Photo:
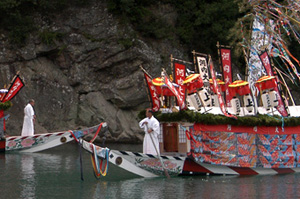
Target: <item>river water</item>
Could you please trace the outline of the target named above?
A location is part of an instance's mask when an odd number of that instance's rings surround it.
[[[33,199],[37,198],[44,199],[68,199],[85,198],[89,199],[98,198],[118,199],[122,198],[126,199],[145,198],[153,199],[170,198],[226,198],[230,199],[251,198],[300,198],[300,174],[273,175],[263,176],[250,176],[246,177],[232,176],[214,176],[174,177],[167,179],[163,177],[146,179],[144,178],[136,178],[121,171],[113,165],[109,165],[107,176],[96,179],[94,176],[90,156],[87,152],[82,151],[82,166],[83,182],[81,179],[81,171],[78,145],[73,142],[59,147],[42,152],[25,154],[18,153],[0,154],[0,199],[15,199],[20,198]],[[142,145],[120,145],[112,144],[107,147],[114,149],[141,151]]]

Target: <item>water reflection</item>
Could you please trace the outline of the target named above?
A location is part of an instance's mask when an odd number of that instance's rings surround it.
[[[0,156],[0,188],[1,194],[0,198],[44,198],[42,199],[62,198],[66,199],[71,198],[149,198],[153,199],[158,198],[222,198],[226,199],[253,198],[297,198],[300,194],[300,174],[292,174],[272,176],[253,176],[249,177],[227,176],[213,176],[179,177],[168,179],[164,177],[146,179],[129,177],[121,170],[109,165],[108,174],[106,177],[102,177],[98,180],[94,178],[90,157],[89,153],[83,153],[83,167],[84,181],[80,181],[80,169],[78,148],[77,145],[71,145],[66,148],[53,150],[40,153],[26,154],[7,154]]]
[[[22,155],[21,160],[21,174],[22,182],[21,186],[22,190],[21,191],[20,198],[29,198],[27,199],[35,198],[35,193],[36,183],[34,167],[34,158],[30,155]]]

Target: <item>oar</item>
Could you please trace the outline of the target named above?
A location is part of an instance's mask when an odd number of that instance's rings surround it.
[[[165,167],[160,155],[158,151],[158,149],[157,149],[155,144],[151,133],[148,133],[149,134],[153,145],[156,151],[158,159],[160,160],[162,166],[166,177],[169,178],[170,178],[170,174],[169,176],[167,169]],[[146,124],[146,131],[148,132],[148,124]]]

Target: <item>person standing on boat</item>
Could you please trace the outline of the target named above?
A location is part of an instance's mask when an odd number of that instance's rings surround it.
[[[143,153],[145,154],[147,154],[160,155],[156,153],[157,150],[159,154],[159,145],[158,136],[160,133],[160,125],[158,120],[153,116],[153,112],[151,109],[147,109],[146,112],[146,118],[145,118],[139,122],[139,126],[144,129],[145,133],[143,144]],[[152,136],[152,140],[151,138]]]
[[[28,103],[24,109],[24,118],[22,132],[21,136],[29,136],[34,135],[34,125],[36,117],[35,114],[33,106],[34,106],[35,102],[33,99],[30,99]]]

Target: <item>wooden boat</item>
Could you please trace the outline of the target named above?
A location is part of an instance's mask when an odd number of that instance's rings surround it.
[[[160,144],[161,158],[164,164],[163,168],[158,157],[154,155],[131,151],[109,150],[109,155],[99,157],[108,159],[110,163],[115,165],[125,171],[140,177],[155,177],[164,176],[164,168],[167,170],[170,176],[194,175],[266,175],[283,174],[300,172],[299,157],[300,140],[298,134],[294,133],[295,131],[300,132],[300,126],[286,127],[284,130],[286,134],[273,134],[276,132],[282,133],[282,127],[250,126],[216,125],[210,125],[195,123],[173,122],[162,122],[161,125],[162,132],[159,138]],[[87,143],[82,145],[86,150],[93,154],[91,147],[92,143]],[[97,150],[102,150],[99,146]],[[255,130],[260,133],[254,133]]]
[[[56,147],[60,145],[65,144],[75,139],[76,140],[83,137],[87,135],[93,135],[97,136],[101,128],[106,126],[105,122],[96,125],[91,127],[78,130],[73,130],[57,132],[52,133],[38,134],[31,136],[10,136],[0,140],[0,151],[3,152],[37,152],[45,150],[51,148]]]
[[[168,79],[168,75],[162,75],[166,84],[175,96],[159,96],[152,83],[149,74],[144,73],[152,103],[152,110],[158,111],[155,116],[161,122],[161,133],[159,137],[160,151],[162,155],[158,157],[153,155],[135,152],[111,150],[106,157],[108,161],[124,170],[142,177],[150,177],[163,176],[165,168],[170,175],[251,175],[282,174],[300,172],[300,106],[289,106],[278,100],[279,91],[273,91],[277,86],[274,82],[275,78],[270,76],[262,77],[257,81],[261,94],[262,106],[254,108],[247,81],[237,81],[233,87],[238,95],[231,100],[231,107],[226,107],[222,100],[221,91],[214,76],[213,92],[204,94],[201,88],[202,84],[190,85],[191,94],[186,97],[189,102],[188,110],[184,110],[185,105],[179,94],[179,90],[173,86]],[[213,99],[216,94],[218,102],[213,106],[207,98]],[[172,105],[170,97],[176,97],[178,106]],[[239,97],[244,101],[244,106],[240,106]],[[215,74],[211,63],[211,74]],[[170,107],[161,106],[159,102]],[[161,158],[164,165],[159,162]],[[170,100],[166,103],[162,100]],[[286,116],[282,116],[285,110]],[[264,85],[259,85],[261,83],[267,83]]]

